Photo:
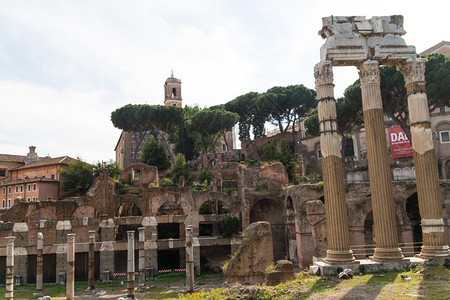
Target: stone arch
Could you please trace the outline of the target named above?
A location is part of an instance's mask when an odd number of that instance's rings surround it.
[[[356,172],[354,175],[354,182],[361,182],[363,181],[363,177],[361,172]]]
[[[347,183],[353,183],[354,181],[354,174],[350,172],[349,173],[348,172],[346,176],[347,178]]]
[[[212,200],[207,200],[203,202],[200,206],[198,210],[199,214],[226,214],[230,212],[229,208],[224,201],[217,199],[210,199]]]
[[[284,259],[286,256],[286,227],[284,214],[282,205],[276,201],[272,199],[261,199],[253,204],[250,210],[250,224],[259,221],[268,221],[271,225],[272,230],[273,246],[274,257],[276,261],[277,260]]]
[[[77,207],[75,211],[73,212],[72,217],[74,219],[82,219],[83,217],[94,218],[98,215],[97,214],[95,208],[91,206],[86,205],[82,205],[82,206]]]
[[[142,212],[138,205],[133,201],[125,201],[119,206],[116,212],[116,216],[118,217],[137,216],[142,216]]]
[[[394,180],[402,180],[403,173],[402,175],[402,169],[398,168],[396,168],[393,170],[393,174]]]

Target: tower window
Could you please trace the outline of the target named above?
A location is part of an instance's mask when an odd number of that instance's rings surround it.
[[[176,97],[177,96],[176,93],[176,88],[172,88],[172,97]]]

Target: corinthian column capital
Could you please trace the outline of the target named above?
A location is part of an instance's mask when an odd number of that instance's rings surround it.
[[[332,66],[330,61],[323,61],[321,62],[316,64],[314,68],[315,83],[316,87],[316,88],[320,85],[329,84],[333,84],[333,75]]]
[[[361,86],[371,83],[379,84],[380,82],[380,76],[379,65],[378,61],[372,60],[368,60],[358,65]]]
[[[424,83],[425,81],[425,70],[426,66],[425,66],[427,59],[425,58],[411,58],[409,59],[408,59],[398,66],[398,68],[403,75],[405,81],[405,85],[408,85],[412,83],[420,82]]]

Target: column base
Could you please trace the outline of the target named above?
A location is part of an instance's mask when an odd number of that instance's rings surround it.
[[[373,260],[373,261],[382,262],[393,262],[402,261],[404,258],[400,248],[375,248],[375,252],[373,256],[369,258]]]
[[[353,251],[351,250],[338,250],[340,251],[334,250],[327,250],[327,254],[325,259],[323,259],[323,263],[324,262],[331,265],[346,264],[356,264],[358,263],[355,259],[353,255]]]
[[[445,245],[446,246],[422,246],[421,251],[422,252],[416,256],[424,259],[443,258],[445,258],[450,257],[450,255],[449,246]]]

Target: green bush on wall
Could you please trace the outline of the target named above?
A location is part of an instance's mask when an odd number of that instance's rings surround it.
[[[239,232],[239,222],[238,218],[229,216],[227,216],[220,224],[220,231],[222,236],[226,238],[227,238],[231,237]]]

